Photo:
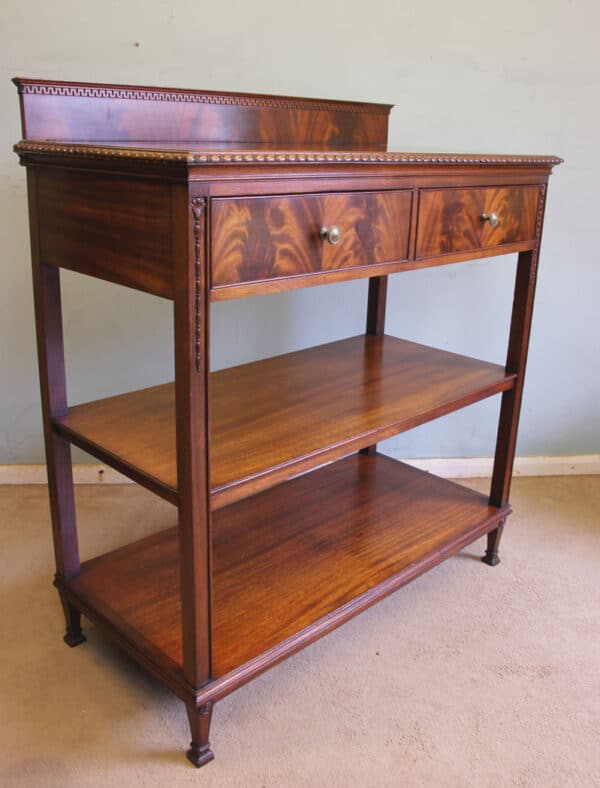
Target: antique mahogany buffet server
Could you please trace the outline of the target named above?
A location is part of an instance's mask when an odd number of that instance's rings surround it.
[[[213,758],[208,736],[213,705],[220,698],[487,533],[486,563],[494,567],[506,516],[527,353],[547,184],[556,157],[411,154],[387,152],[389,105],[214,92],[17,79],[24,139],[14,147],[27,171],[35,309],[57,586],[66,621],[65,641],[72,647],[82,642],[81,612],[184,701],[191,729],[190,761],[199,767]],[[60,267],[170,299],[174,305],[175,382],[70,407],[67,400],[60,295]],[[506,364],[502,366],[392,337],[384,333],[388,274],[518,252],[514,300]],[[209,371],[210,303],[216,301],[368,277],[365,334],[217,372]],[[80,564],[69,445],[75,444],[175,505],[176,526]],[[378,454],[376,442],[500,392],[502,397],[491,493],[485,496]]]

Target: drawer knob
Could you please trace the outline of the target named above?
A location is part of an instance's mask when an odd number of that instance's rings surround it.
[[[485,213],[481,214],[481,219],[482,223],[489,222],[491,227],[496,227],[499,223],[499,217],[496,212],[492,212],[489,214]]]
[[[330,244],[335,245],[341,240],[342,234],[340,229],[335,224],[330,227],[323,226],[320,231],[320,236],[321,240],[327,240]]]

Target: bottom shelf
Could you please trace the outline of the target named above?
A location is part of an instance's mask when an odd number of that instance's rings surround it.
[[[247,678],[310,642],[484,534],[511,511],[508,506],[501,509],[490,506],[485,496],[381,455],[354,455],[213,513],[212,670],[215,680],[233,671]],[[84,563],[79,576],[68,583],[65,589],[88,616],[101,624],[144,665],[173,683],[180,681],[182,659],[177,528],[172,528]]]

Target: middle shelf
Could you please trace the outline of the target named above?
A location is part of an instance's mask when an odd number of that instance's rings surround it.
[[[514,386],[515,377],[497,365],[388,336],[359,336],[210,373],[211,507],[217,509],[298,474]],[[71,407],[66,416],[54,420],[54,428],[68,440],[172,502],[177,504],[177,485],[174,384],[165,384]]]

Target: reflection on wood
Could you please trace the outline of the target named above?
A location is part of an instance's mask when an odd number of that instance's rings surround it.
[[[407,259],[412,200],[412,191],[392,191],[257,198],[216,199],[212,201],[212,287],[291,276],[302,276]],[[319,237],[321,227],[339,226],[342,238],[335,246]]]

